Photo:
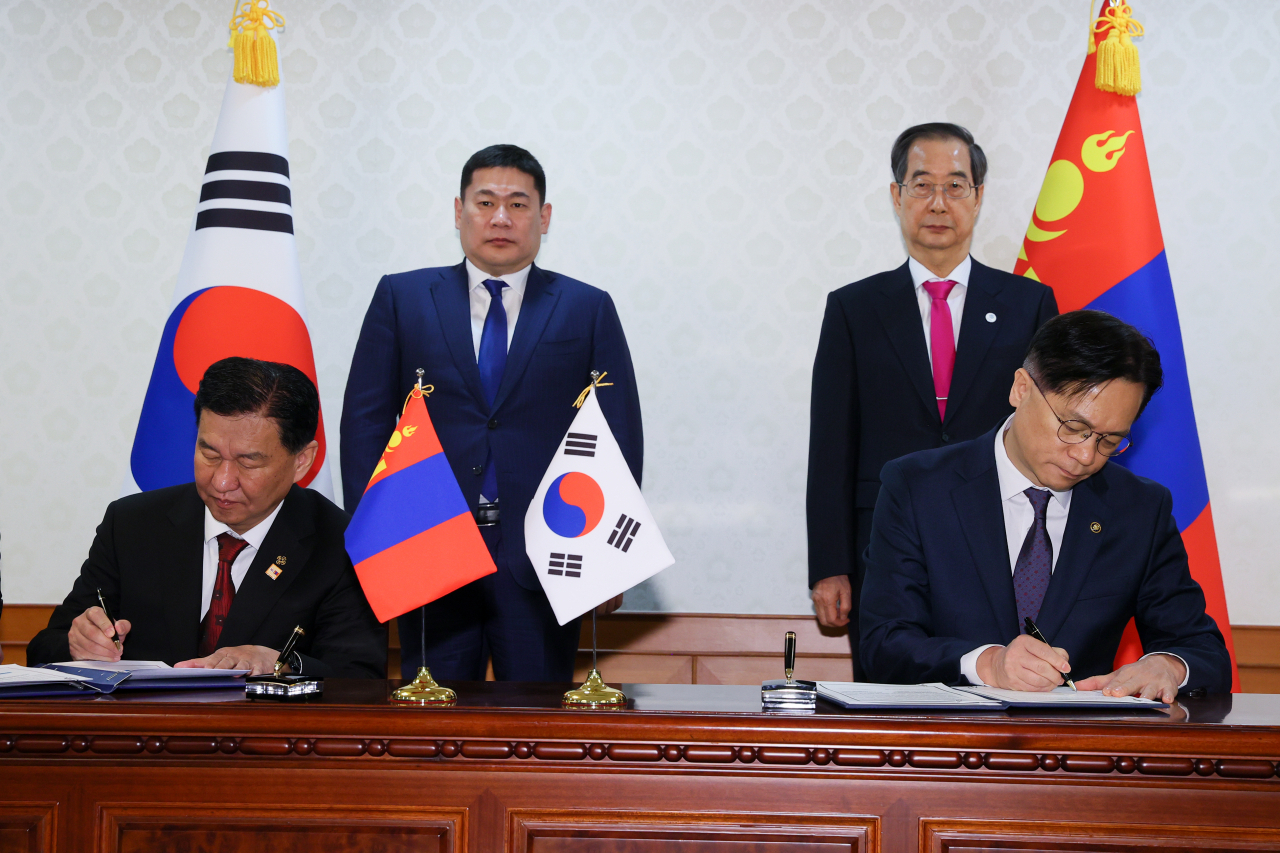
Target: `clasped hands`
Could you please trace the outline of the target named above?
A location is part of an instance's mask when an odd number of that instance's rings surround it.
[[[122,648],[118,648],[112,637],[112,624],[102,609],[95,606],[88,609],[73,620],[68,636],[72,660],[118,662],[122,657]],[[263,646],[245,645],[220,648],[208,656],[177,662],[174,667],[183,668],[230,669],[251,670],[252,675],[272,673],[280,652]],[[114,622],[115,633],[122,646],[125,638],[131,629],[129,620],[121,619]]]
[[[988,685],[1006,689],[1042,692],[1061,686],[1071,670],[1068,653],[1063,649],[1049,646],[1027,635],[1020,635],[1007,646],[994,646],[983,651],[976,663],[978,676]],[[1179,687],[1186,676],[1185,666],[1178,658],[1167,654],[1152,654],[1105,675],[1094,676],[1075,682],[1078,690],[1100,690],[1106,696],[1137,696],[1169,703],[1176,698]]]

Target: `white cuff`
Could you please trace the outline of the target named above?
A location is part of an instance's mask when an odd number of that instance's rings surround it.
[[[1184,678],[1178,688],[1180,689],[1188,684],[1190,671],[1186,661],[1180,656],[1170,652],[1154,652],[1143,655],[1139,660],[1142,660],[1153,655],[1162,654],[1174,657],[1183,663],[1185,673]]]
[[[972,686],[986,686],[985,682],[978,676],[976,666],[979,656],[988,648],[998,647],[1000,644],[988,644],[979,647],[964,655],[961,659],[960,663],[961,673],[969,682]]]

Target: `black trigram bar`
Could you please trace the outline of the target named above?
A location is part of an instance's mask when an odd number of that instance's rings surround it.
[[[564,455],[570,455],[594,457],[598,436],[594,435],[569,432],[565,444]]]
[[[618,520],[608,540],[608,544],[620,549],[623,553],[627,552],[641,526],[639,522],[623,514]]]
[[[582,565],[582,555],[578,555],[559,553],[550,553],[548,574],[569,577],[580,577]]]
[[[270,181],[246,180],[216,180],[203,183],[200,199],[201,203],[212,199],[231,198],[246,199],[267,202],[274,202],[291,205],[291,193],[289,188],[283,184]]]
[[[289,177],[289,168],[287,159],[279,155],[263,152],[227,151],[210,154],[207,162],[206,173],[229,170],[270,172]]]
[[[214,208],[201,211],[197,214],[195,230],[211,227],[225,227],[293,233],[293,221],[290,214],[273,212],[228,208]]]

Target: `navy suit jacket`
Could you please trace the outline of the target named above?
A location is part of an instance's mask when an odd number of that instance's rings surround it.
[[[1020,633],[994,453],[995,429],[975,440],[947,448],[916,453],[884,466],[883,487],[875,510],[861,602],[861,664],[868,680],[891,683],[961,682],[960,658],[981,644],[1008,644]],[[1075,487],[1060,552],[1036,622],[1047,639],[1068,652],[1075,680],[1110,672],[1128,619],[1134,618],[1145,652],[1174,652],[1188,664],[1189,678],[1185,690],[1231,691],[1231,664],[1224,642],[1214,620],[1206,614],[1204,593],[1190,575],[1186,552],[1172,513],[1172,497],[1166,488],[1113,463]]]
[[[1059,311],[1051,289],[1036,281],[990,268],[972,261],[945,421],[939,419],[930,363],[915,290],[907,264],[838,289],[829,295],[813,371],[807,502],[810,586],[827,577],[846,573],[860,579],[883,464],[905,454],[971,439],[992,428],[1012,412],[1008,399],[1014,373],[1023,361],[1032,335]]]
[[[383,276],[376,289],[357,343],[346,388],[341,423],[341,466],[346,509],[353,513],[399,417],[405,398],[416,382],[416,368],[424,368],[424,383],[435,387],[425,402],[445,453],[469,506],[477,505],[489,443],[493,441],[505,555],[516,581],[529,590],[541,589],[525,551],[524,518],[531,499],[576,413],[573,402],[591,381],[590,371],[607,372],[612,386],[596,390],[599,404],[637,482],[641,479],[643,440],[639,401],[630,354],[614,304],[606,292],[558,273],[531,267],[499,389],[492,409],[486,402],[474,348],[465,264]]]
[[[367,603],[345,548],[344,534],[349,516],[318,492],[293,485],[235,595],[218,646],[258,645],[281,649],[297,624],[306,632],[297,645],[304,674],[337,677],[384,678],[388,637]],[[110,504],[71,592],[52,614],[49,625],[28,644],[27,657],[34,664],[71,660],[68,633],[73,619],[98,602],[96,590],[101,589],[112,617],[133,623],[124,643],[123,658],[134,660],[161,660],[170,663],[198,657],[205,508],[192,482],[124,497]],[[282,556],[286,562],[274,580],[265,573]]]

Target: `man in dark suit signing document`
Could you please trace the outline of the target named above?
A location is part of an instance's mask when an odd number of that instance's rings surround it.
[[[311,379],[291,365],[231,357],[209,366],[195,395],[194,482],[127,496],[110,504],[72,590],[27,648],[33,664],[74,660],[160,660],[182,667],[251,669],[255,675],[270,671],[296,625],[305,629],[285,670],[304,675],[384,678],[387,635],[367,603],[345,549],[343,536],[349,516],[322,495],[297,486],[315,461],[320,400]],[[99,605],[99,589],[108,610]]]
[[[901,266],[842,287],[829,295],[813,370],[807,501],[809,583],[818,621],[828,627],[848,626],[854,668],[859,657],[857,611],[867,545],[883,464],[902,455],[976,437],[1010,414],[1005,392],[1034,332],[1058,310],[1051,290],[1039,282],[986,267],[969,256],[974,226],[981,210],[988,162],[968,130],[949,123],[930,123],[905,129],[892,146],[890,195],[909,260]]]
[[[1158,351],[1138,330],[1100,311],[1075,311],[1052,319],[1036,334],[1008,395],[1015,412],[995,429],[975,440],[907,456],[886,465],[874,514],[861,607],[861,662],[868,681],[966,683],[1040,692],[1061,685],[1068,673],[1078,689],[1172,701],[1180,690],[1230,691],[1231,663],[1220,631],[1206,611],[1204,593],[1191,576],[1168,489],[1108,461],[1134,446],[1133,425],[1163,380]],[[1132,617],[1147,655],[1136,662],[1111,671],[1123,632]],[[1024,633],[1028,616],[1052,646]]]

